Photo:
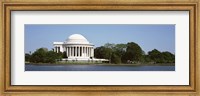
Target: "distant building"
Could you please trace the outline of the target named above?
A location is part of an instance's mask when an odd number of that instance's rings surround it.
[[[80,34],[72,34],[74,35],[70,35],[66,40],[67,41],[61,42],[53,42],[54,50],[54,52],[66,52],[66,57],[68,58],[63,58],[63,60],[72,61],[72,60],[81,61],[91,60],[98,61],[109,61],[106,59],[95,59],[94,56],[94,45],[88,41],[85,37]]]

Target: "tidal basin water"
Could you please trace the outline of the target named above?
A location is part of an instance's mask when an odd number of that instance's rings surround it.
[[[38,65],[30,64],[25,64],[25,71],[175,71],[175,66],[141,66],[125,65],[56,65],[50,64],[52,65],[42,64]]]

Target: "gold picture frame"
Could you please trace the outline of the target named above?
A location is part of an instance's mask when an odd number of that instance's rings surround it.
[[[176,0],[172,2],[172,1],[168,0],[164,2],[160,0],[153,0],[146,2],[143,0],[139,1],[139,0],[134,1],[130,0],[125,1],[121,0],[102,1],[96,0],[92,1],[88,0],[78,1],[80,0],[70,1],[63,1],[61,0],[57,2],[51,2],[51,0],[46,0],[38,2],[34,2],[34,0],[22,1],[24,0],[16,0],[10,1],[4,0],[1,4],[1,8],[2,13],[1,24],[0,28],[1,34],[1,43],[2,47],[0,47],[1,57],[0,69],[1,73],[1,88],[1,95],[15,95],[17,94],[27,95],[26,93],[34,95],[41,95],[41,94],[50,96],[59,95],[90,95],[118,95],[122,96],[129,95],[137,95],[142,96],[147,94],[152,96],[159,95],[163,95],[163,93],[170,95],[187,95],[185,96],[194,95],[200,95],[199,84],[200,83],[199,78],[199,63],[198,65],[199,59],[199,53],[198,51],[199,47],[198,40],[199,38],[198,33],[200,29],[199,22],[200,18],[199,5],[200,4],[199,0],[195,0],[193,1],[189,0],[181,1]],[[95,86],[52,86],[28,86],[14,85],[16,86],[11,85],[11,50],[10,52],[11,46],[11,11],[13,10],[28,10],[26,11],[35,10],[56,11],[63,10],[67,11],[68,10],[91,10],[95,11],[102,10],[114,10],[127,11],[127,10],[131,11],[135,10],[144,11],[162,11],[166,10],[171,11],[185,11],[185,10],[189,11],[190,39],[190,51],[189,49],[190,55],[190,76],[189,85],[183,85],[179,86],[171,85],[165,86],[167,85],[152,86],[148,85],[142,86],[124,86],[126,85],[120,86]]]

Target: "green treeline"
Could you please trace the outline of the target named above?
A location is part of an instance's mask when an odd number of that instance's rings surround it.
[[[48,51],[48,49],[46,48],[41,48],[37,49],[33,54],[30,54],[26,53],[25,56],[25,60],[26,62],[39,63],[55,63],[57,59],[62,59],[63,55],[62,53],[57,53],[52,51]]]
[[[95,48],[94,53],[96,58],[102,58],[109,59],[110,63],[118,64],[123,63],[127,64],[132,63],[175,63],[175,55],[171,53],[166,51],[167,52],[161,52],[156,49],[152,49],[154,50],[148,52],[148,54],[145,54],[145,53],[139,45],[133,42],[129,42],[126,44],[112,44],[108,43],[103,46]]]
[[[113,44],[107,43],[103,46],[98,47],[94,49],[94,56],[95,58],[108,59],[109,61],[109,63],[116,64],[131,64],[136,63],[134,64],[145,63],[145,64],[152,63],[175,63],[175,55],[169,52],[161,52],[156,49],[154,49],[146,54],[145,53],[139,45],[133,42],[129,42],[126,44]],[[49,52],[47,48],[38,48],[34,53],[30,54],[26,53],[25,56],[25,60],[26,62],[37,63],[54,63],[57,61],[55,60],[60,60],[63,58],[67,58],[66,53],[67,52],[59,53],[53,52],[52,50],[50,51]]]

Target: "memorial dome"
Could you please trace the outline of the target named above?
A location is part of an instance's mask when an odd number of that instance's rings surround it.
[[[68,44],[90,44],[86,38],[80,34],[73,34],[69,36],[65,43]]]

